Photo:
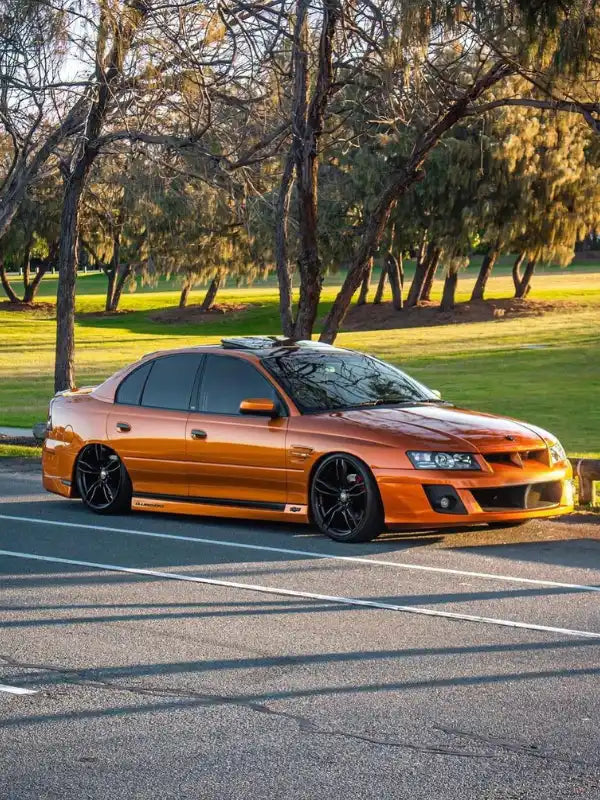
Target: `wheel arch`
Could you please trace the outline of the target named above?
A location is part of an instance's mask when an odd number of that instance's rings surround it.
[[[307,501],[308,515],[311,522],[315,522],[312,518],[311,495],[312,486],[315,474],[320,465],[328,458],[332,456],[348,456],[360,462],[366,470],[370,473],[377,490],[377,496],[382,509],[384,511],[383,501],[377,480],[371,467],[362,457],[352,452],[341,450],[334,450],[324,453],[319,456],[312,465],[309,474],[307,484]]]
[[[80,457],[87,447],[97,444],[102,445],[117,455],[127,473],[127,469],[123,461],[121,456],[113,446],[103,441],[84,441],[81,445],[74,457],[71,473],[71,498],[80,498],[80,494],[77,479],[77,467]]]

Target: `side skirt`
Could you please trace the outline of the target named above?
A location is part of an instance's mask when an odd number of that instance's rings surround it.
[[[153,496],[135,495],[132,499],[132,510],[203,516],[212,516],[230,518],[254,520],[288,521],[296,523],[308,523],[308,510],[306,505],[290,504],[250,503],[246,505],[241,501],[219,501],[215,499],[199,498],[177,498],[170,496]]]

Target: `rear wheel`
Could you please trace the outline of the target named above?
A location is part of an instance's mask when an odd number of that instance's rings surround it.
[[[131,506],[132,491],[131,482],[124,466],[116,453],[103,444],[93,444],[85,447],[78,458],[76,468],[76,480],[78,491],[85,505],[96,513],[105,514],[122,513],[130,510]]]
[[[362,542],[374,539],[382,532],[384,525],[384,515],[378,488],[372,474],[362,462],[352,456],[345,454],[332,454],[324,459],[318,466],[312,481],[310,495],[310,506],[313,520],[324,534],[335,540],[347,542]]]

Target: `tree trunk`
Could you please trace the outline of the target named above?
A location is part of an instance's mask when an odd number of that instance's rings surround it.
[[[201,311],[206,312],[210,310],[213,305],[222,280],[222,271],[219,271],[212,280],[208,288],[204,299],[201,306]]]
[[[432,261],[428,266],[426,278],[424,283],[420,300],[422,302],[429,302],[431,299],[432,286],[439,267],[442,252],[441,248],[436,248],[434,254]]]
[[[515,71],[514,66],[498,62],[477,80],[418,141],[406,163],[402,168],[393,170],[374,208],[344,282],[324,323],[320,341],[333,344],[342,323],[354,293],[360,284],[367,268],[370,257],[379,245],[392,209],[398,201],[423,175],[421,168],[426,159],[444,134],[467,113],[469,108],[483,93]]]
[[[49,266],[47,262],[45,263],[40,263],[37,268],[34,278],[29,283],[25,290],[23,301],[26,303],[33,303],[43,277],[47,271]]]
[[[119,209],[116,225],[112,226],[113,251],[111,261],[111,267],[106,272],[108,279],[107,295],[105,309],[106,312],[111,312],[115,310],[115,295],[116,287],[120,266],[120,247],[121,231],[124,219],[124,195]]]
[[[71,389],[74,385],[74,353],[75,347],[74,332],[78,242],[78,225],[82,193],[91,162],[87,163],[87,159],[80,159],[71,176],[67,179],[61,216],[59,255],[58,263],[59,269],[56,310],[57,317],[55,374],[55,392]]]
[[[114,295],[116,280],[116,271],[113,266],[104,270],[107,277],[107,288],[105,306],[105,311],[108,312],[112,310]]]
[[[455,306],[455,296],[458,279],[458,271],[454,268],[449,269],[449,270],[445,280],[442,298],[440,307],[440,311],[445,312],[452,311]]]
[[[309,82],[309,0],[298,0],[293,51],[294,77],[293,130],[292,150],[294,154],[298,203],[298,223],[300,293],[293,337],[297,339],[310,339],[316,319],[323,281],[323,270],[318,248],[317,227],[318,212],[317,203],[318,181],[319,142],[323,129],[323,120],[333,85],[333,40],[337,24],[341,16],[341,7],[338,0],[324,0],[317,70],[315,78],[313,95],[309,105],[307,101]],[[350,299],[361,283],[367,270],[367,263],[351,293]]]
[[[378,285],[375,296],[373,302],[375,304],[381,304],[385,287],[386,280],[387,276],[387,265],[385,262],[382,266],[379,280]]]
[[[515,298],[520,299],[526,298],[530,291],[531,287],[531,282],[536,266],[536,259],[530,259],[527,264],[522,279],[521,277],[520,283],[515,293]]]
[[[292,303],[292,276],[288,254],[288,228],[290,203],[293,184],[294,162],[293,151],[290,151],[286,159],[277,201],[276,214],[275,241],[275,258],[279,289],[279,306],[282,331],[285,336],[292,337],[294,326]]]
[[[515,297],[519,291],[522,279],[521,272],[521,267],[524,261],[526,253],[522,252],[523,253],[518,254],[512,269],[512,276],[515,292]]]
[[[111,305],[109,311],[116,312],[118,308],[125,283],[130,276],[132,271],[131,265],[121,265],[114,288]]]
[[[385,258],[392,294],[392,301],[394,309],[398,310],[402,310],[403,306],[403,301],[402,292],[404,281],[404,273],[402,264],[394,256],[391,252],[387,252]]]
[[[26,297],[30,282],[31,268],[31,248],[32,242],[28,242],[26,246],[22,263],[22,270],[24,293],[23,301],[26,302],[25,297]]]
[[[4,262],[0,260],[0,281],[5,292],[9,299],[10,303],[20,303],[21,301],[12,288],[9,282],[6,274]]]
[[[471,296],[471,301],[483,300],[487,283],[500,253],[498,245],[496,245],[488,252],[484,258],[476,281]]]
[[[178,307],[181,309],[186,308],[192,286],[187,283],[183,284],[181,292]]]
[[[415,272],[408,294],[406,303],[407,307],[414,307],[419,303],[422,297],[430,266],[433,262],[436,250],[435,244],[432,241],[426,248],[424,253],[417,261]]]
[[[359,306],[366,304],[370,287],[373,265],[373,259],[371,259],[368,271],[366,273],[362,283],[360,293],[356,304]]]

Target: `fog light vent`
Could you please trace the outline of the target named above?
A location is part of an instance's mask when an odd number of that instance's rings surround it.
[[[425,485],[423,487],[429,501],[434,511],[439,513],[467,515],[466,509],[456,491],[453,487],[446,485]]]

